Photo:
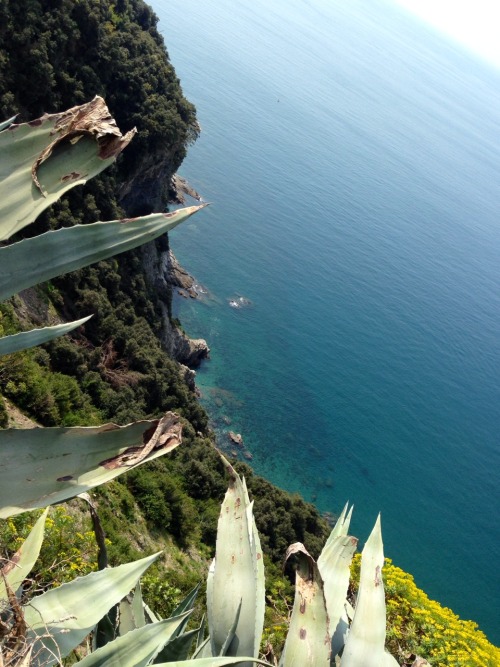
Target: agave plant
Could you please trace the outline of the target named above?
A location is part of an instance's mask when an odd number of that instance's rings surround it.
[[[215,557],[209,569],[207,585],[208,637],[204,637],[204,622],[198,628],[186,629],[199,589],[193,590],[167,620],[160,618],[143,601],[138,578],[159,554],[115,568],[106,568],[49,591],[20,606],[17,602],[23,581],[28,575],[39,554],[47,510],[41,515],[24,544],[0,573],[4,584],[0,591],[0,608],[4,608],[2,621],[9,641],[15,635],[17,643],[3,640],[4,663],[20,667],[25,659],[38,667],[62,661],[92,630],[94,638],[87,655],[77,664],[86,667],[115,664],[124,667],[154,664],[167,666],[212,667],[235,665],[270,664],[258,658],[264,618],[264,570],[259,538],[245,481],[239,477],[232,466],[223,458],[230,481],[220,514]],[[296,560],[295,597],[288,634],[279,667],[307,667],[339,665],[343,667],[388,667],[399,664],[385,649],[385,600],[381,573],[384,560],[379,517],[363,550],[358,598],[354,610],[347,600],[350,565],[358,540],[348,535],[351,512],[345,507],[316,563],[301,543],[289,547],[286,558]]]
[[[47,513],[45,509],[22,547],[0,571],[0,664],[16,667],[51,665],[65,658],[98,624],[111,630],[98,648],[81,661],[84,666],[110,664],[148,665],[153,661],[173,664],[186,659],[195,638],[202,651],[202,629],[184,631],[197,594],[189,595],[169,619],[160,619],[143,604],[138,579],[159,554],[114,568],[106,568],[32,598],[26,605],[19,602],[19,591],[39,556]],[[124,427],[109,424],[93,428],[56,428],[0,431],[0,518],[47,506],[75,496],[109,480],[127,470],[169,452],[181,442],[180,419],[169,412],[159,420],[137,422]],[[0,241],[5,241],[33,221],[48,206],[77,184],[82,184],[111,164],[134,136],[134,129],[123,137],[101,97],[96,97],[92,102],[24,124],[15,124],[15,117],[0,124]],[[204,204],[166,213],[62,229],[0,247],[0,300],[68,271],[75,270],[157,238],[203,208]],[[13,353],[54,339],[87,322],[88,318],[0,338],[0,355]],[[210,662],[219,665],[242,663],[223,659]]]
[[[39,518],[21,548],[0,571],[3,584],[0,588],[0,611],[2,634],[0,646],[0,664],[13,667],[28,665],[43,667],[62,662],[94,630],[94,641],[87,646],[91,651],[76,664],[86,667],[117,665],[124,667],[142,667],[150,664],[220,666],[242,664],[249,659],[237,657],[201,658],[206,644],[203,626],[188,630],[186,626],[193,611],[199,586],[193,590],[177,607],[168,619],[159,618],[142,600],[139,578],[160,554],[154,554],[138,561],[113,568],[106,568],[69,582],[26,601],[22,600],[22,586],[38,557],[42,543],[48,507]],[[98,626],[107,628],[98,645],[96,641]],[[187,658],[194,650],[194,658]],[[261,665],[264,661],[254,660]]]
[[[171,413],[159,420],[138,422],[121,428],[111,424],[95,428],[61,428],[0,431],[0,518],[64,500],[113,478],[130,468],[169,452],[181,442],[180,420]],[[135,130],[122,135],[101,97],[97,97],[90,102],[61,113],[44,116],[29,123],[15,124],[13,117],[0,125],[0,241],[4,241],[34,221],[41,212],[71,188],[84,183],[110,165],[133,138]],[[196,206],[169,213],[158,213],[131,220],[125,219],[64,228],[0,247],[0,300],[7,299],[22,290],[66,272],[75,270],[152,240],[179,224],[204,206]],[[87,317],[73,322],[47,327],[0,338],[0,356],[49,341],[85,323]]]
[[[379,516],[362,552],[361,577],[357,603],[354,611],[347,598],[350,575],[350,565],[358,543],[357,538],[348,535],[352,510],[346,505],[330,535],[316,563],[303,545],[298,542],[289,548],[285,559],[294,558],[296,562],[295,598],[287,637],[279,665],[283,667],[313,667],[339,664],[343,667],[388,667],[398,664],[394,657],[385,651],[386,622],[384,589],[381,575],[384,559]],[[264,610],[264,575],[259,541],[245,480],[241,480],[230,464],[222,457],[230,478],[230,485],[222,506],[217,535],[216,555],[209,572],[207,584],[207,600],[210,643],[203,653],[213,655],[258,656]]]

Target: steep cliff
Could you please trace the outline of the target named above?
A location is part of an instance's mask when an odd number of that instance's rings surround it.
[[[76,3],[71,0],[32,0],[20,3],[2,0],[2,20],[0,27],[0,116],[6,118],[18,113],[22,121],[88,101],[98,94],[104,97],[119,126],[124,130],[137,126],[137,136],[120,161],[118,168],[120,180],[114,194],[131,214],[164,208],[168,200],[171,178],[185,157],[187,145],[196,139],[199,131],[194,108],[184,97],[161,36],[156,28],[157,18],[151,8],[140,0],[101,1],[81,0]]]
[[[122,131],[137,126],[137,135],[115,166],[83,187],[75,190],[40,217],[30,233],[75,224],[114,219],[164,209],[170,199],[179,197],[172,178],[199,130],[193,105],[184,97],[161,36],[156,29],[157,17],[142,0],[106,0],[96,3],[91,0],[32,0],[20,2],[3,1],[0,28],[0,119],[16,115],[24,121],[92,99],[96,94],[103,96]],[[43,325],[45,316],[53,322],[82,314],[94,314],[88,325],[69,337],[55,342],[46,350],[37,349],[15,359],[5,359],[0,370],[0,391],[46,425],[111,420],[121,423],[158,414],[169,409],[181,410],[196,431],[205,431],[208,421],[194,394],[194,374],[187,366],[195,366],[209,353],[205,341],[191,341],[171,322],[171,254],[166,240],[52,281],[38,292],[23,295],[11,304],[0,304],[0,314],[5,331],[25,326],[31,318]]]
[[[199,130],[193,105],[185,99],[161,37],[156,28],[157,17],[142,0],[105,1],[96,3],[89,0],[71,1],[31,0],[27,2],[2,2],[2,21],[0,25],[0,118],[17,114],[21,121],[87,101],[97,94],[103,95],[122,130],[138,127],[137,136],[114,168],[86,186],[82,191],[71,194],[41,218],[37,231],[60,226],[142,214],[165,209],[170,199],[178,199],[178,193],[173,178],[186,153],[186,147],[197,138]],[[168,357],[194,367],[209,353],[205,341],[191,341],[173,325],[170,316],[172,261],[166,240],[99,267],[55,282],[45,295],[61,318],[80,308],[95,313],[94,322],[80,336],[80,348],[90,344],[99,357],[110,358],[102,347],[115,337],[107,335],[107,343],[99,329],[108,317],[130,327],[134,318],[145,318]],[[125,368],[134,364],[123,345],[122,357],[114,360]],[[98,371],[106,383],[110,376],[88,360],[87,366]],[[193,389],[193,373],[180,369]],[[74,374],[67,363],[63,372]],[[56,357],[53,370],[60,370]],[[155,409],[163,410],[161,400]],[[116,277],[110,279],[109,267]],[[98,292],[99,298],[90,298]]]
[[[185,287],[195,281],[183,270],[184,283],[179,282],[179,266],[173,254],[168,246],[168,238],[166,237],[159,243],[153,242],[141,247],[142,263],[145,276],[148,283],[156,293],[161,311],[161,317],[163,325],[160,334],[160,339],[163,347],[169,356],[188,367],[193,368],[197,367],[201,361],[209,356],[209,347],[204,339],[191,339],[171,321],[171,312],[172,288],[181,286]],[[194,389],[194,374],[186,372],[186,378],[190,387]]]

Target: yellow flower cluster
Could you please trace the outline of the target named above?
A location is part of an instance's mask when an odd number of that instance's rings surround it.
[[[435,667],[500,667],[500,649],[492,645],[474,622],[461,620],[453,611],[428,598],[426,594],[416,586],[413,577],[394,565],[390,559],[386,559],[384,573],[387,613],[387,647],[394,656],[401,657],[408,654],[417,654],[427,659]],[[356,555],[353,565],[353,576],[356,577],[359,570],[360,556]]]
[[[97,548],[93,531],[91,530],[87,518],[84,526],[79,514],[71,514],[65,506],[60,505],[51,508],[50,513],[46,520],[43,545],[39,557],[31,575],[39,589],[49,586],[55,586],[73,579],[77,576],[87,574],[97,568]],[[40,513],[36,511],[18,515],[0,522],[0,566],[3,559],[9,559],[16,550],[21,546],[31,530]]]

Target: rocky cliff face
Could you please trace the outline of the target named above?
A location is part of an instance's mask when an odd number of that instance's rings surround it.
[[[153,212],[164,211],[170,201],[177,201],[174,175],[182,159],[174,148],[170,153],[154,154],[148,155],[147,159],[142,161],[131,177],[119,188],[118,198],[121,205],[130,217],[148,214]]]
[[[146,280],[158,299],[162,314],[162,324],[161,345],[169,356],[185,366],[185,379],[189,387],[194,390],[194,373],[191,369],[198,366],[202,359],[209,357],[209,347],[204,339],[191,339],[172,322],[170,308],[173,290],[176,286],[188,291],[192,289],[194,280],[179,264],[169,247],[168,235],[158,242],[151,242],[141,248],[142,260]],[[175,174],[175,170],[179,165],[179,156],[176,149],[167,154],[149,156],[147,160],[119,190],[119,200],[127,215],[132,217],[164,210],[169,202],[184,203],[184,193],[201,200],[200,196],[182,179]]]
[[[171,320],[170,305],[174,286],[179,286],[176,270],[178,264],[168,246],[168,241],[165,237],[159,242],[152,242],[142,247],[142,260],[145,276],[149,285],[155,292],[158,298],[162,313],[162,324],[161,343],[168,355],[187,367],[186,371],[199,365],[201,361],[209,357],[209,347],[204,339],[189,339]],[[194,373],[186,373],[186,380],[193,389]],[[192,278],[183,270],[184,280],[192,283]]]

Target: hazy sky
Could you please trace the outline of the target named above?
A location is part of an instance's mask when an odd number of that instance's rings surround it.
[[[500,68],[500,0],[395,0],[398,4],[404,7],[446,35],[459,42],[467,48],[496,66]]]

